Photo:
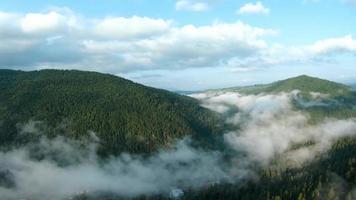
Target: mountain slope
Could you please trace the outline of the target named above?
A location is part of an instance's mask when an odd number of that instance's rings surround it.
[[[333,96],[340,95],[347,93],[350,89],[350,87],[342,84],[326,80],[313,77],[305,76],[307,75],[303,75],[297,77],[279,81],[271,85],[269,89],[272,92],[280,92],[285,91],[300,90],[300,91],[305,93],[310,92],[317,92],[329,94]]]
[[[276,94],[282,92],[287,92],[298,91],[298,95],[294,99],[294,104],[297,109],[307,111],[310,115],[310,122],[317,122],[329,117],[343,119],[351,117],[356,117],[356,108],[355,104],[356,100],[356,92],[352,87],[338,83],[313,77],[304,75],[300,76],[278,81],[268,84],[258,85],[243,87],[236,87],[221,89],[212,91],[235,92],[248,95],[265,94]]]
[[[175,139],[190,135],[199,138],[207,138],[214,131],[217,120],[213,113],[199,106],[198,102],[194,99],[166,91],[147,87],[115,76],[91,72],[47,70],[27,72],[7,70],[0,70],[0,145],[22,143],[38,138],[37,134],[22,134],[18,132],[24,132],[23,127],[28,123],[38,129],[46,129],[45,133],[49,136],[63,135],[73,138],[91,137],[89,131],[94,131],[102,142],[101,149],[102,153],[118,153],[125,151],[138,153],[155,151],[158,147],[166,145]]]
[[[302,92],[301,93],[306,95],[311,92],[316,92],[328,94],[334,97],[336,96],[349,94],[351,87],[338,83],[326,80],[308,76],[304,75],[299,76],[263,85],[258,85],[245,87],[231,88],[225,89],[223,90],[234,91],[250,94],[263,93],[261,92],[267,93],[290,92],[294,90],[298,90]]]
[[[30,72],[0,70],[0,148],[9,145],[15,147],[37,139],[43,135],[53,137],[60,135],[78,139],[89,138],[93,136],[89,131],[94,131],[101,141],[101,154],[114,154],[126,151],[137,153],[151,152],[160,147],[168,145],[173,140],[190,134],[206,144],[212,144],[215,138],[211,135],[218,131],[216,125],[219,121],[213,113],[199,106],[199,102],[191,98],[162,90],[146,87],[118,77],[104,74],[90,72],[49,70]],[[356,174],[355,168],[356,160],[356,138],[352,136],[341,138],[333,143],[328,152],[324,152],[301,167],[291,168],[278,167],[276,160],[269,166],[248,166],[247,171],[252,170],[254,178],[250,179],[238,178],[238,182],[217,182],[209,183],[200,190],[190,189],[184,192],[184,196],[180,199],[244,199],[355,199],[352,192],[355,188]],[[298,107],[294,109],[310,112],[311,118],[322,117],[345,117],[356,116],[355,101],[355,94],[343,85],[315,78],[303,76],[269,84],[243,88],[225,89],[229,91],[245,92],[249,94],[288,92],[297,89],[308,96],[312,91],[331,95],[326,99],[311,99],[307,101],[322,101],[322,106]],[[4,171],[0,165],[0,188],[16,188],[16,182],[12,182],[12,168],[5,165]],[[78,192],[79,196],[70,199],[123,199],[123,197],[112,195],[97,198]],[[164,194],[156,196],[141,196],[133,199],[173,199]],[[233,166],[238,168],[240,163],[244,165],[246,163],[233,160]],[[223,158],[229,162],[229,148]],[[185,166],[186,163],[174,163],[174,167]],[[19,164],[20,171],[26,171],[32,174],[32,170],[23,170]],[[256,148],[265,148],[256,142]],[[229,163],[220,163],[225,167]],[[59,166],[66,165],[59,161]],[[262,126],[262,134],[266,129]],[[35,159],[41,160],[41,155]],[[48,176],[51,183],[52,176]],[[192,166],[197,166],[195,161]],[[60,190],[62,185],[57,185]],[[302,145],[314,145],[308,143]],[[36,178],[48,178],[41,176]],[[213,153],[207,151],[203,153]],[[231,152],[236,155],[235,151]]]
[[[243,180],[237,184],[217,184],[200,191],[187,193],[184,199],[189,200],[203,199],[208,200],[219,199],[232,200],[263,199],[267,200],[294,199],[356,199],[356,131],[352,128],[352,135],[348,137],[342,137],[332,129],[337,125],[333,124],[325,129],[340,137],[325,145],[330,145],[330,149],[313,155],[313,159],[298,167],[289,166],[284,169],[278,160],[274,160],[269,167],[263,167],[259,173],[258,181]],[[247,106],[247,110],[254,110],[247,104],[260,101],[260,106],[256,106],[255,118],[246,120],[248,128],[254,127],[248,122],[256,120],[257,128],[248,133],[253,136],[259,134],[255,138],[262,138],[266,141],[273,140],[273,135],[278,135],[277,139],[279,144],[287,136],[279,133],[286,132],[300,136],[296,130],[306,127],[306,123],[295,129],[284,129],[283,125],[291,126],[298,124],[297,120],[289,124],[287,118],[292,115],[285,115],[264,121],[263,119],[279,114],[275,112],[271,115],[264,113],[262,108],[276,106],[272,103],[263,103],[272,97],[284,96],[279,92],[291,92],[299,89],[298,95],[290,95],[293,105],[292,110],[300,112],[310,120],[310,125],[314,126],[325,120],[345,119],[350,122],[356,119],[356,92],[346,85],[307,76],[300,76],[268,84],[243,87],[239,87],[207,91],[207,95],[216,97],[207,103],[210,107],[219,108],[216,102],[222,102],[222,112],[225,112],[230,122],[237,120],[241,121],[243,110],[230,108],[231,113],[223,110],[235,103],[240,107]],[[298,160],[298,156],[304,155],[306,149],[318,149],[312,140],[292,147],[299,153],[290,158]],[[263,148],[257,140],[251,140],[252,151],[261,148],[264,152],[269,148]],[[272,132],[262,124],[272,125]],[[242,133],[243,140],[249,135]],[[325,135],[321,134],[317,138],[325,138]],[[233,91],[241,95],[232,95]],[[278,124],[278,118],[284,123]],[[315,133],[321,132],[319,129],[315,129]],[[283,108],[282,113],[286,112],[287,108]],[[346,128],[345,124],[339,128]],[[239,103],[238,98],[242,99]],[[278,102],[283,105],[282,101]],[[272,137],[268,137],[270,133]]]

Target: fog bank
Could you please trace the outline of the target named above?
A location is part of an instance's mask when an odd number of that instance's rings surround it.
[[[162,149],[149,156],[132,155],[124,153],[119,156],[103,160],[96,155],[96,151],[99,139],[94,132],[87,132],[93,140],[88,144],[84,145],[79,141],[74,141],[60,137],[53,139],[41,138],[39,142],[8,151],[0,152],[0,189],[1,199],[7,200],[30,199],[45,199],[56,200],[67,199],[81,194],[92,195],[107,193],[125,197],[135,197],[141,195],[150,195],[159,194],[168,195],[172,188],[197,189],[220,183],[225,181],[237,183],[255,175],[252,163],[268,167],[272,160],[278,158],[281,163],[288,161],[296,166],[302,165],[316,156],[328,151],[333,143],[342,137],[356,135],[356,119],[339,120],[335,119],[327,119],[317,124],[308,123],[310,116],[306,113],[298,110],[293,106],[293,102],[297,96],[298,90],[289,93],[245,95],[234,92],[210,92],[191,95],[200,100],[203,106],[220,113],[225,118],[225,122],[235,128],[221,133],[224,139],[225,149],[230,150],[228,156],[223,152],[206,150],[192,146],[189,138],[180,139],[168,149]],[[20,134],[41,134],[43,130],[38,130],[37,122],[30,121],[19,128]],[[320,94],[314,94],[319,98]]]

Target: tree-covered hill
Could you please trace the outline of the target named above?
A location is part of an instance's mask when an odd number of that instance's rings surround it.
[[[286,92],[299,91],[294,103],[297,109],[307,111],[311,116],[311,122],[317,122],[328,117],[343,119],[351,117],[356,117],[356,111],[355,107],[356,97],[356,92],[352,87],[331,81],[303,75],[278,81],[268,84],[248,86],[244,87],[234,87],[211,91],[236,92],[247,95],[268,94],[276,94],[282,92]]]
[[[92,130],[100,140],[100,153],[105,155],[112,154],[118,154],[122,152],[141,153],[153,152],[159,148],[167,146],[176,139],[189,135],[206,145],[213,146],[220,141],[213,134],[225,132],[219,126],[221,118],[214,113],[200,106],[198,101],[192,98],[163,90],[147,87],[116,76],[91,72],[86,72],[71,70],[47,70],[27,72],[8,70],[0,70],[0,149],[10,147],[15,148],[27,143],[35,141],[44,135],[51,137],[61,135],[83,141],[87,138],[93,138]],[[243,180],[234,183],[226,182],[209,184],[205,187],[198,190],[188,189],[184,193],[182,200],[235,199],[263,199],[270,200],[293,199],[303,200],[312,199],[325,199],[329,200],[342,199],[355,199],[356,169],[356,139],[354,135],[347,137],[343,137],[334,142],[328,151],[317,156],[311,161],[300,167],[278,168],[278,162],[270,166],[255,166],[255,175],[259,179]],[[301,98],[296,100],[295,109],[310,114],[310,118],[316,123],[325,118],[345,118],[356,117],[356,96],[355,91],[344,85],[316,78],[305,76],[301,76],[265,85],[260,85],[248,87],[224,89],[220,91],[233,91],[248,94],[257,94],[261,93],[270,94],[300,90]],[[5,170],[0,171],[0,186],[11,187],[11,178]],[[157,196],[145,196],[134,198],[138,200],[145,199],[171,199],[165,193]],[[115,196],[97,199],[119,200],[127,198]],[[94,199],[83,194],[74,198],[80,200]],[[311,101],[318,103],[312,106],[303,106]],[[313,94],[326,95],[321,98],[313,98]],[[230,151],[224,153],[224,159],[228,160]]]
[[[356,199],[356,139],[355,134],[349,137],[341,137],[337,140],[333,141],[329,150],[314,156],[313,160],[297,167],[289,166],[285,168],[279,167],[278,162],[268,167],[262,168],[258,172],[258,180],[243,180],[237,183],[213,184],[208,187],[197,191],[195,190],[187,191],[181,200],[214,200],[219,199],[230,200],[283,200],[287,199],[300,200],[339,200],[343,199],[348,200],[352,200]],[[206,92],[237,92],[248,95],[266,95],[277,94],[281,92],[290,92],[294,90],[299,90],[299,95],[295,98],[294,109],[309,115],[311,122],[318,123],[326,118],[331,119],[335,118],[342,119],[354,119],[356,116],[356,95],[355,90],[348,86],[330,81],[303,75],[298,77],[288,79],[275,82],[270,84],[245,87],[239,87],[216,90],[211,90]],[[164,197],[153,197],[152,199],[169,199]],[[313,97],[312,93],[322,95],[317,97]],[[145,196],[136,200],[147,199]]]
[[[236,87],[224,89],[224,91],[234,91],[249,94],[267,93],[290,92],[294,90],[299,90],[303,95],[309,96],[309,92],[317,92],[321,93],[328,94],[333,97],[344,95],[348,95],[352,87],[334,82],[305,75],[295,77],[291,78],[274,82],[269,84],[249,86],[245,87]]]
[[[347,93],[350,89],[350,87],[342,84],[326,80],[308,76],[304,75],[303,75],[301,76],[300,76],[276,82],[272,84],[271,85],[266,91],[267,92],[279,92],[286,91],[299,90],[303,92],[317,92],[329,94],[334,96]]]
[[[33,140],[40,136],[34,133],[30,134],[20,134],[21,130],[26,123],[31,123],[38,129],[46,129],[45,134],[49,136],[64,135],[73,138],[90,137],[89,131],[93,131],[101,139],[101,153],[119,153],[125,151],[138,153],[154,151],[158,148],[168,144],[174,140],[189,135],[203,140],[215,131],[217,119],[215,114],[201,107],[195,99],[163,90],[147,87],[116,76],[91,72],[86,72],[70,70],[47,70],[26,72],[9,70],[0,70],[0,146],[6,146],[25,143]]]

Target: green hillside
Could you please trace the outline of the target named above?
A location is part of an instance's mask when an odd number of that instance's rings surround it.
[[[338,83],[326,80],[308,76],[304,75],[300,76],[291,78],[275,82],[269,84],[261,85],[250,86],[246,87],[232,88],[224,89],[230,91],[235,91],[248,94],[267,93],[289,92],[295,90],[300,90],[303,95],[309,96],[309,92],[317,92],[321,93],[328,94],[332,97],[343,95],[348,95],[352,87]]]
[[[40,129],[45,129],[45,134],[51,137],[58,135],[65,135],[72,138],[85,138],[90,137],[89,131],[94,131],[101,141],[101,153],[119,153],[125,151],[138,153],[154,151],[158,148],[168,144],[175,139],[190,135],[203,141],[214,132],[217,119],[215,114],[199,106],[198,102],[191,98],[163,90],[147,87],[116,76],[91,72],[87,72],[68,70],[47,70],[27,72],[8,70],[0,70],[0,147],[29,142],[41,136],[34,134],[20,134],[19,127],[31,121],[35,122],[40,121],[35,125]]]
[[[294,103],[297,109],[306,111],[311,115],[310,121],[314,123],[329,117],[343,119],[351,117],[356,117],[356,111],[355,107],[356,97],[356,92],[352,87],[338,83],[313,77],[304,75],[300,76],[278,81],[269,84],[228,88],[219,90],[219,91],[234,92],[238,92],[244,94],[260,94],[264,93],[269,94],[274,94],[282,92],[291,92],[297,90],[299,91],[298,98],[295,98]],[[320,95],[324,97],[313,97],[313,93]]]
[[[126,151],[133,153],[148,153],[167,146],[176,139],[190,135],[205,146],[213,145],[220,141],[214,137],[216,133],[221,132],[222,127],[218,126],[221,119],[214,113],[201,107],[198,101],[192,98],[163,90],[147,87],[116,76],[91,72],[86,72],[70,70],[47,70],[27,72],[8,70],[0,70],[0,149],[10,147],[15,148],[27,143],[35,141],[44,135],[51,137],[61,135],[81,141],[93,137],[90,131],[94,131],[100,139],[100,147],[99,151],[102,155],[115,154]],[[258,180],[241,179],[237,184],[226,182],[208,185],[200,190],[187,190],[181,200],[237,199],[246,200],[263,199],[270,200],[293,199],[303,200],[312,199],[325,199],[329,200],[342,199],[355,199],[353,193],[356,183],[356,138],[351,136],[341,138],[334,143],[329,151],[322,154],[301,167],[279,168],[275,165],[268,167],[262,167],[256,166],[256,176]],[[304,76],[300,76],[270,84],[247,87],[223,89],[223,91],[236,91],[249,94],[287,92],[300,89],[302,96],[295,101],[296,109],[310,113],[311,120],[316,123],[325,117],[340,118],[356,117],[356,93],[347,86],[321,79]],[[145,196],[134,198],[138,200],[163,199],[173,199],[164,194],[156,196]],[[309,92],[317,92],[330,95],[325,99],[312,99]],[[0,188],[8,183],[6,173],[0,171]],[[302,102],[317,101],[321,104],[314,106],[302,106]],[[121,200],[125,198],[115,196],[106,198],[100,196],[96,199]],[[80,200],[95,199],[84,195],[73,198]],[[31,124],[36,127],[26,127],[25,124]]]
[[[279,92],[286,91],[299,90],[305,93],[310,92],[318,92],[328,94],[335,96],[347,94],[348,91],[349,93],[350,87],[345,85],[326,80],[313,77],[305,76],[307,75],[303,75],[297,77],[279,81],[273,84],[268,88],[267,92]]]
[[[319,199],[332,200],[354,200],[356,196],[356,136],[340,138],[332,144],[331,149],[315,157],[312,161],[307,163],[300,167],[279,167],[277,162],[268,167],[262,168],[258,171],[258,180],[242,180],[236,184],[227,183],[219,184],[214,184],[201,190],[195,191],[187,191],[181,200],[214,200],[218,199],[231,200],[283,200],[287,199],[300,200],[315,200]],[[246,94],[273,94],[281,92],[290,92],[294,90],[300,90],[300,95],[295,100],[295,109],[307,112],[310,116],[311,123],[317,123],[326,118],[338,118],[349,119],[356,116],[356,93],[350,87],[337,83],[317,78],[305,76],[297,77],[275,82],[270,84],[230,88],[212,91],[240,92]],[[316,92],[329,95],[324,99],[313,99],[309,92]],[[317,102],[317,104],[310,106],[302,106],[303,103],[307,104],[311,102]],[[152,197],[151,199],[169,199],[164,197]],[[148,199],[145,196],[136,200]]]

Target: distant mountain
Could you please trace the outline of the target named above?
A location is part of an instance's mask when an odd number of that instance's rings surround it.
[[[249,86],[245,87],[228,88],[222,90],[229,91],[234,91],[248,94],[267,93],[289,92],[295,90],[299,90],[303,94],[307,94],[311,92],[317,92],[327,94],[331,96],[336,96],[348,94],[350,91],[351,87],[346,85],[326,80],[308,76],[303,75],[296,77],[287,79],[275,82],[269,84]]]
[[[89,131],[95,132],[102,142],[101,152],[106,154],[119,153],[125,151],[138,153],[155,151],[158,147],[165,146],[174,140],[189,135],[198,138],[206,138],[215,131],[217,119],[214,113],[200,106],[198,101],[192,98],[167,91],[144,86],[112,75],[70,70],[47,70],[27,72],[8,70],[0,70],[0,145],[20,144],[34,139],[38,136],[24,136],[19,133],[19,128],[30,121],[39,128],[48,130],[44,133],[49,136],[63,135],[73,138],[90,137]]]
[[[278,81],[268,84],[264,84],[242,87],[236,87],[213,90],[209,91],[213,91],[238,92],[244,94],[262,94],[260,93],[274,94],[282,92],[289,92],[297,90],[299,91],[298,96],[294,102],[296,108],[306,111],[310,113],[312,122],[317,122],[329,117],[343,119],[351,117],[356,117],[356,108],[355,104],[356,100],[356,91],[351,87],[347,85],[304,75],[299,76]]]
[[[355,193],[356,179],[356,139],[355,134],[348,137],[343,137],[331,142],[330,150],[319,155],[313,155],[313,160],[299,168],[288,168],[284,170],[277,166],[262,169],[258,181],[243,181],[243,186],[231,184],[216,184],[206,190],[202,190],[194,195],[188,194],[185,199],[189,200],[198,199],[223,199],[227,200],[240,199],[246,200],[263,199],[267,200],[296,199],[356,199]],[[212,95],[216,95],[214,101],[218,101],[222,99],[230,103],[236,98],[225,97],[218,98],[224,92],[237,92],[243,95],[277,95],[281,92],[290,92],[294,90],[299,90],[298,95],[292,95],[294,109],[307,115],[308,125],[301,126],[313,126],[325,122],[325,120],[345,119],[347,123],[354,121],[356,117],[356,92],[349,86],[330,81],[303,75],[296,77],[287,79],[268,84],[243,87],[237,87],[206,91]],[[297,155],[290,160],[298,160],[298,156],[304,155],[305,146],[311,149],[315,148],[313,141],[297,145],[292,147],[303,153]],[[257,132],[261,133],[260,137],[263,138],[270,133],[264,128],[259,128]],[[254,103],[252,98],[245,98],[242,104]],[[277,124],[274,128],[273,135],[278,132],[278,128],[283,126]],[[325,128],[336,134],[333,128],[334,125]],[[341,191],[346,188],[351,188],[347,192]],[[256,141],[256,149],[261,148]],[[275,164],[279,162],[275,160],[271,163]],[[342,188],[337,193],[337,187]],[[274,124],[273,119],[268,123]],[[340,128],[346,128],[346,126],[341,125]],[[298,134],[291,131],[290,134]],[[324,137],[324,134],[317,137]],[[312,131],[320,132],[316,129]],[[271,105],[263,105],[267,107]],[[281,139],[285,136],[281,135]],[[339,181],[343,181],[341,185]],[[251,102],[246,102],[250,99]],[[253,132],[252,135],[257,134]]]

